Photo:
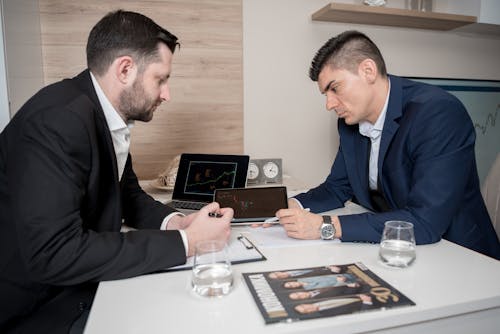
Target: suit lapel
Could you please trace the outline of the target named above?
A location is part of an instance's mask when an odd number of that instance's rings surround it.
[[[369,186],[368,170],[370,150],[370,139],[364,136],[355,136],[357,143],[355,144],[356,150],[356,156],[360,160],[356,167],[358,175],[358,179],[360,180],[360,188],[362,189],[366,188],[367,193],[368,192]]]
[[[115,153],[110,131],[100,103],[97,96],[91,80],[89,71],[87,70],[81,73],[75,78],[78,86],[82,89],[95,105],[96,125],[98,130],[100,139],[103,145],[101,146],[104,150],[100,157],[110,161],[113,170],[114,180],[116,180],[116,184],[118,184],[118,170]]]
[[[368,165],[370,145],[370,139],[359,134],[359,126],[346,126],[338,128],[344,133],[341,137],[343,142],[342,149],[344,152],[344,156],[347,174],[349,175],[349,181],[359,203],[365,206],[370,205],[368,179]],[[354,152],[354,154],[349,154],[349,152]]]
[[[391,87],[386,116],[380,144],[378,164],[378,174],[379,186],[384,194],[387,194],[384,190],[384,181],[382,174],[384,162],[388,149],[395,135],[399,128],[399,123],[396,121],[402,116],[402,87],[400,77],[389,76]]]
[[[121,210],[121,195],[120,184],[118,178],[118,171],[115,153],[110,131],[100,103],[93,86],[89,71],[86,70],[73,79],[77,86],[87,95],[94,105],[94,114],[99,150],[99,162],[100,178],[98,182],[109,184],[110,189],[104,189],[107,198],[111,201],[112,205],[110,209],[113,211],[113,217],[117,219],[111,219],[111,222],[119,222],[121,227],[122,208]],[[112,227],[116,229],[117,225]]]

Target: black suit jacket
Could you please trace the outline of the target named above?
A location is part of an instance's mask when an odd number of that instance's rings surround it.
[[[89,290],[89,283],[95,287],[98,281],[126,278],[185,263],[185,249],[178,231],[159,231],[161,221],[174,210],[155,201],[140,189],[129,154],[121,183],[118,179],[116,160],[111,137],[106,121],[87,70],[72,79],[67,79],[44,88],[31,98],[19,111],[0,135],[0,330],[21,317],[30,317],[58,298],[65,288]],[[141,230],[120,234],[122,220],[128,225]],[[65,303],[77,303],[60,308],[81,309],[80,301],[71,299]],[[46,321],[55,325],[58,314],[48,314]]]

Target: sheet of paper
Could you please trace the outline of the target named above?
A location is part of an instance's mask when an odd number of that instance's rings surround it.
[[[228,245],[228,251],[230,260],[232,264],[235,264],[245,262],[256,261],[264,259],[263,255],[261,254],[252,242],[243,238],[238,239],[240,233],[232,233]],[[192,268],[193,265],[194,257],[189,257],[184,265],[182,265],[170,268],[170,270],[187,269]]]
[[[288,237],[285,231],[281,225],[274,225],[268,228],[256,227],[257,228],[250,227],[246,227],[241,229],[241,234],[245,236],[250,240],[259,248],[281,247],[285,247],[301,245],[308,245],[321,243],[326,242],[330,242],[332,241],[318,240],[301,240]],[[334,240],[334,242],[341,242],[338,240]]]
[[[238,227],[238,230],[250,240],[259,248],[274,247],[282,247],[302,245],[318,244],[326,242],[331,243],[332,241],[316,239],[318,240],[301,240],[288,237],[285,231],[281,225],[274,225],[268,228],[256,227]],[[363,207],[351,202],[347,202],[344,207],[323,213],[323,214],[334,215],[340,215],[338,216],[363,213],[368,211]],[[342,242],[337,239],[332,242]]]

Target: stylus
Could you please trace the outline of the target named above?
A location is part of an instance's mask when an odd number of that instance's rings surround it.
[[[220,218],[224,215],[214,212],[210,212],[208,215],[209,217]]]
[[[277,217],[272,217],[267,219],[266,220],[265,218],[264,223],[268,223],[277,222],[279,221],[279,218]]]
[[[272,217],[270,218],[269,218],[265,220],[264,219],[264,223],[269,223],[278,222],[279,220],[279,218],[277,217]],[[310,208],[305,208],[304,210],[308,212],[310,211]]]

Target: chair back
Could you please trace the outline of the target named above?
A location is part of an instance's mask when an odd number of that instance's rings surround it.
[[[500,153],[498,153],[496,159],[491,168],[485,180],[481,190],[486,206],[492,222],[494,228],[500,241]]]

